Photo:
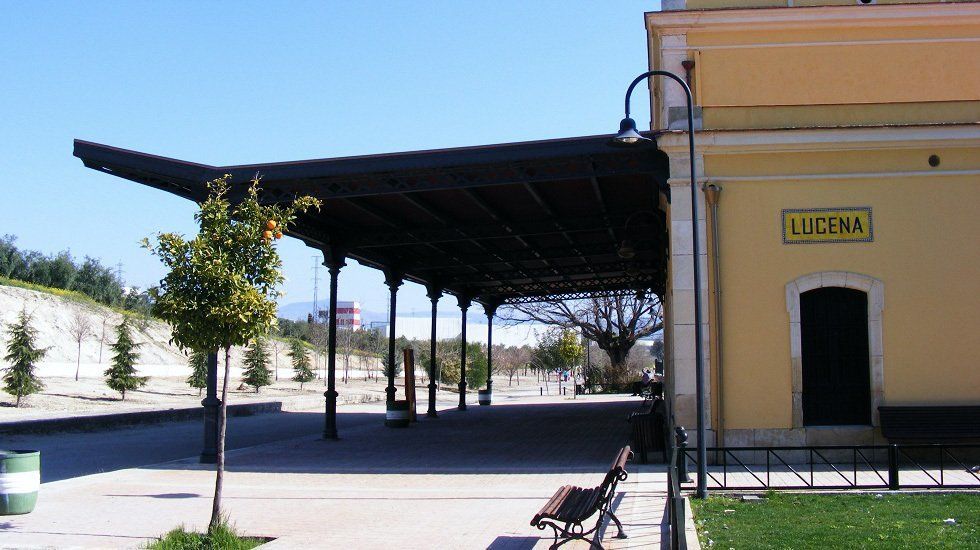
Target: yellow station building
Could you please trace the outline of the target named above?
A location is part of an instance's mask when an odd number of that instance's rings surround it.
[[[646,13],[650,67],[686,75],[694,93],[698,175],[705,190],[699,210],[704,346],[710,370],[706,396],[709,443],[730,446],[812,445],[882,443],[878,406],[980,404],[980,48],[980,2],[825,1],[811,0],[664,0],[663,11]],[[657,142],[670,158],[670,259],[666,332],[668,387],[675,425],[695,426],[694,250],[692,245],[687,134],[667,131]],[[684,92],[673,81],[651,80],[652,128],[686,129]]]

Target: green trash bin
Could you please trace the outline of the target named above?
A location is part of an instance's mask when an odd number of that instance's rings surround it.
[[[0,450],[0,515],[13,515],[30,513],[34,508],[36,504],[40,482],[40,452],[29,450]]]

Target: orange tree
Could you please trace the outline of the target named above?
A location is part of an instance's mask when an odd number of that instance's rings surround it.
[[[208,194],[195,217],[199,227],[198,235],[189,240],[175,233],[158,233],[155,244],[146,239],[142,243],[170,269],[155,292],[154,314],[171,324],[173,342],[184,349],[205,353],[224,351],[224,372],[218,421],[216,482],[209,532],[221,523],[221,497],[224,467],[227,395],[231,346],[244,346],[256,337],[268,333],[276,321],[278,288],[284,279],[281,273],[282,263],[273,243],[292,225],[297,213],[319,207],[319,200],[309,197],[298,198],[288,205],[262,205],[259,200],[259,181],[253,180],[242,200],[232,204],[228,197],[231,176],[227,175],[208,183]]]

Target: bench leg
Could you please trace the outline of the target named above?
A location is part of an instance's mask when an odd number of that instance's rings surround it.
[[[607,509],[606,514],[610,516],[615,523],[618,529],[618,533],[616,537],[620,539],[624,539],[628,538],[623,528],[622,524],[615,514],[611,511]]]
[[[610,517],[616,525],[618,530],[618,532],[615,538],[624,539],[628,538],[621,522],[611,509],[613,500],[615,495],[615,489],[613,489],[609,496],[608,500],[603,503],[599,509],[599,518],[595,528],[593,530],[599,530],[606,516]]]
[[[559,527],[558,525],[549,521],[542,521],[536,525],[539,530],[543,530],[547,527],[551,527],[554,532],[554,542],[549,546],[549,550],[555,550],[567,543],[573,540],[581,540],[589,543],[591,548],[598,550],[604,550],[603,547],[594,540],[586,537],[597,530],[595,528],[585,533],[581,532],[581,525],[577,531],[575,525],[567,524],[563,527]]]
[[[566,533],[566,538],[559,543],[550,547],[549,550],[555,550],[565,544],[574,540],[581,540],[589,543],[590,547],[599,550],[604,550],[604,548],[592,538],[589,538],[582,534],[578,533]]]

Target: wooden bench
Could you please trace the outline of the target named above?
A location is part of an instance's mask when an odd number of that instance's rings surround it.
[[[651,400],[645,400],[640,410],[629,413],[627,420],[631,428],[631,435],[630,439],[631,445],[641,464],[648,464],[651,452],[661,451],[663,464],[667,462],[666,409],[663,399],[655,398]]]
[[[641,389],[639,393],[644,399],[658,399],[663,397],[663,382],[656,382],[654,381],[645,386],[641,386]]]
[[[892,443],[970,443],[980,440],[980,406],[879,406],[882,435]]]
[[[601,485],[594,488],[585,488],[569,485],[561,487],[532,519],[531,525],[543,530],[550,526],[554,532],[554,542],[549,548],[553,550],[572,540],[582,540],[587,542],[593,547],[602,550],[602,546],[595,540],[605,517],[611,518],[618,527],[617,538],[627,538],[620,521],[611,510],[611,506],[617,484],[627,478],[625,463],[633,457],[628,444],[618,452]],[[586,531],[584,523],[598,513],[595,526]]]

